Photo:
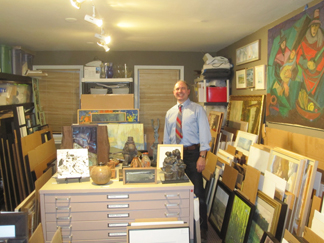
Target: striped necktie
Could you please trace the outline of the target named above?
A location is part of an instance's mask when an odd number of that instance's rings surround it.
[[[177,107],[179,107],[178,116],[177,114],[176,130],[176,143],[179,144],[183,136],[182,131],[182,106],[181,104]]]

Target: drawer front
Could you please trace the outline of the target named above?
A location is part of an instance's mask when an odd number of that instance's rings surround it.
[[[92,221],[112,219],[112,220],[117,219],[127,219],[148,218],[152,218],[157,217],[155,218],[185,217],[189,217],[189,208],[173,209],[168,209],[146,210],[138,210],[122,212],[121,211],[115,212],[87,212],[65,213],[59,213],[61,214],[53,213],[45,213],[46,222],[52,222],[50,221],[59,222],[85,221]]]
[[[62,227],[62,231],[70,231],[68,230],[75,231],[84,231],[101,230],[113,230],[126,229],[129,223],[133,222],[136,220],[134,219],[106,219],[108,220],[96,221],[72,221],[68,223],[66,222],[48,222],[46,223],[46,227],[47,231],[51,232],[55,232],[57,226],[61,226]],[[183,217],[181,220],[185,222],[189,223],[189,217]]]
[[[76,240],[110,240],[113,242],[119,241],[123,242],[122,241],[126,242],[127,240],[127,232],[126,228],[124,229],[116,230],[107,230],[79,231],[66,231],[62,229],[62,236],[64,241],[69,241],[73,242]],[[46,236],[46,240],[48,240],[52,239],[53,235],[54,235],[55,231],[51,232],[47,231]]]
[[[151,201],[147,200],[141,201],[120,201],[108,202],[104,202],[72,203],[55,203],[57,204],[49,203],[45,203],[45,211],[49,213],[54,212],[60,213],[61,212],[86,212],[93,211],[91,212],[100,211],[121,211],[153,209],[169,208],[174,209],[181,208],[185,208],[189,207],[189,199],[165,199],[163,200],[159,200]]]
[[[82,194],[63,194],[49,195],[45,195],[45,203],[61,203],[84,202],[88,202],[121,201],[129,201],[127,200],[133,201],[140,200],[138,201],[147,200],[151,200],[174,199],[189,199],[189,190],[180,190],[178,191],[152,192],[141,192],[135,193],[137,192],[119,193],[110,193],[90,194],[90,193],[86,195]]]

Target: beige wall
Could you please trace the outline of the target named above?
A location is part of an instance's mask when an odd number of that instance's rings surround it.
[[[258,65],[267,64],[267,59],[268,29],[269,29],[290,18],[303,11],[304,8],[301,8],[285,16],[266,26],[257,31],[250,35],[227,47],[217,52],[217,55],[226,57],[231,60],[234,65],[233,74],[234,72],[233,78],[231,83],[232,91],[232,95],[255,95],[266,94],[266,90],[254,90],[248,89],[240,90],[236,90],[235,75],[235,71],[245,68],[253,67]],[[236,66],[235,53],[236,49],[257,40],[259,38],[261,45],[260,60]],[[324,132],[312,129],[307,129],[299,127],[291,126],[287,125],[267,124],[269,127],[302,134],[315,137],[322,138],[324,137]],[[309,8],[322,1],[320,0],[316,0],[309,3],[308,6]]]

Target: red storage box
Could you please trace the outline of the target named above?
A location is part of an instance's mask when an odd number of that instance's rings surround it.
[[[207,97],[206,101],[209,102],[227,102],[227,87],[207,87]]]

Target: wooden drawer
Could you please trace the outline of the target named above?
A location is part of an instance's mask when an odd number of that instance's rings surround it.
[[[87,212],[65,213],[45,213],[46,222],[50,222],[52,221],[56,222],[81,221],[92,221],[112,219],[112,220],[117,219],[125,219],[148,218],[156,218],[185,217],[189,217],[189,208],[181,208],[179,209],[167,209],[145,210],[137,210],[122,212],[123,211],[113,212]]]
[[[189,205],[189,199],[173,199],[171,200],[166,199],[162,200],[157,200],[151,201],[147,200],[143,201],[136,201],[100,202],[75,203],[72,202],[68,204],[60,203],[53,204],[53,203],[45,203],[45,209],[47,213],[55,212],[59,213],[60,212],[89,212],[89,211],[93,212],[98,211],[121,211],[153,209],[160,209],[164,208],[169,209],[167,208],[175,209],[183,207],[188,209]]]
[[[152,192],[140,192],[118,193],[113,193],[91,194],[87,194],[86,196],[83,194],[61,194],[59,193],[55,195],[45,195],[45,203],[58,203],[60,204],[76,202],[94,202],[117,201],[133,201],[140,200],[138,201],[147,200],[178,199],[189,199],[189,190],[180,190],[178,191]]]

